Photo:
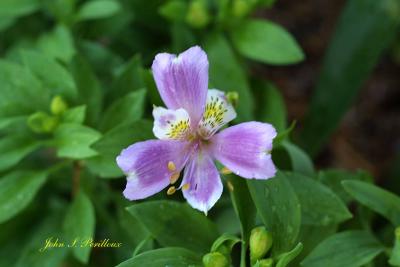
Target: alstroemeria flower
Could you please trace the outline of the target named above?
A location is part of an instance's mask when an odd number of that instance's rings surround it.
[[[204,51],[200,47],[195,46],[178,55],[163,53],[156,55],[152,68],[155,81],[162,99],[168,109],[156,106],[153,111],[154,121],[153,131],[158,140],[152,140],[136,143],[123,150],[117,158],[117,163],[127,176],[127,184],[123,194],[129,200],[143,199],[159,192],[170,185],[169,193],[173,193],[176,189],[172,185],[178,180],[180,173],[184,170],[183,178],[180,187],[185,198],[192,207],[206,213],[215,204],[222,194],[223,187],[218,170],[213,161],[217,160],[237,175],[245,178],[266,179],[274,176],[276,171],[275,167],[271,159],[272,140],[276,135],[276,131],[271,124],[256,122],[246,122],[225,129],[217,133],[220,128],[235,118],[236,114],[233,107],[227,100],[223,92],[216,89],[208,89],[208,59]]]

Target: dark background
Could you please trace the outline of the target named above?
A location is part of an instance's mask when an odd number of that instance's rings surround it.
[[[316,168],[343,168],[352,170],[365,169],[372,173],[379,184],[389,186],[389,182],[395,182],[389,177],[397,175],[400,162],[399,154],[400,148],[400,59],[397,47],[399,42],[395,41],[390,49],[384,53],[378,64],[360,90],[355,101],[344,117],[327,144],[322,149],[315,159]],[[307,112],[311,97],[314,91],[325,52],[335,29],[335,25],[346,1],[340,0],[331,1],[323,0],[304,0],[300,5],[298,1],[281,0],[276,2],[273,8],[257,11],[256,16],[267,18],[280,24],[292,33],[306,54],[306,60],[297,65],[280,67],[276,66],[254,65],[252,70],[255,74],[266,77],[276,83],[284,96],[288,112],[289,120],[297,120],[297,127],[301,128],[303,120]],[[392,188],[397,191],[400,189]]]

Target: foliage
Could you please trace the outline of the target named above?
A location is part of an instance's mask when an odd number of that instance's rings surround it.
[[[306,55],[289,31],[272,21],[253,17],[255,10],[272,7],[274,0],[147,0],[1,0],[0,5],[0,173],[0,266],[204,266],[290,266],[319,267],[400,266],[400,229],[400,206],[400,197],[373,184],[370,176],[364,172],[355,173],[342,170],[316,170],[310,157],[302,148],[314,155],[324,143],[350,105],[359,88],[398,29],[400,6],[399,0],[348,0],[327,53],[310,111],[298,144],[290,137],[296,129],[295,123],[288,125],[286,108],[279,88],[270,82],[257,78],[249,68],[255,64],[284,65],[296,64],[306,59]],[[114,160],[120,151],[132,143],[153,138],[151,118],[152,105],[162,105],[149,68],[156,53],[166,51],[178,53],[195,44],[201,45],[207,52],[210,64],[210,87],[238,94],[236,109],[238,116],[234,123],[252,119],[272,123],[279,132],[271,155],[279,170],[275,178],[267,180],[245,180],[232,174],[224,175],[224,195],[207,217],[191,208],[178,195],[168,196],[163,192],[149,200],[130,203],[121,196],[126,179]],[[261,257],[250,261],[251,250],[258,245],[250,242],[252,230],[261,226],[270,234],[268,248]],[[66,243],[64,247],[41,250],[47,240]],[[117,247],[99,247],[101,239],[113,244]],[[68,247],[76,238],[79,245]],[[380,223],[380,231],[375,228],[376,222]]]

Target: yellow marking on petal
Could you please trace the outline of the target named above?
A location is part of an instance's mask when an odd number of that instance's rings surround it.
[[[177,170],[176,169],[176,167],[174,163],[175,162],[169,161],[167,165],[168,169],[168,170],[173,171]]]
[[[187,136],[190,129],[190,124],[189,119],[185,119],[187,120],[182,120],[172,123],[174,122],[168,122],[170,127],[169,131],[167,134],[167,136],[171,139],[182,139],[186,137]]]
[[[221,174],[226,175],[230,174],[233,172],[231,170],[226,167],[223,167],[220,171]]]
[[[174,173],[173,173],[170,178],[170,184],[172,184],[177,183],[175,182],[179,179],[180,173],[178,172]]]
[[[227,181],[227,186],[230,192],[233,192],[234,191],[234,187],[232,183],[229,181]]]
[[[175,186],[170,186],[172,187],[169,187],[167,191],[167,195],[171,195],[175,193],[176,191],[176,190]]]
[[[182,190],[188,190],[190,187],[190,183],[187,183],[182,186]]]
[[[224,114],[228,111],[222,99],[215,97],[211,96],[211,101],[206,104],[205,111],[203,115],[203,118],[201,123],[203,127],[207,126],[208,125],[212,127],[210,128],[214,128],[223,124]]]

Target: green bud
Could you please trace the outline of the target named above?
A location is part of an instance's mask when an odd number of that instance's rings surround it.
[[[28,117],[27,123],[29,127],[33,131],[37,133],[48,133],[53,132],[58,125],[58,120],[56,117],[49,115],[44,112],[40,111],[33,114]]]
[[[65,102],[61,96],[58,95],[54,97],[53,98],[50,105],[50,109],[52,114],[56,115],[60,115],[65,112],[68,108],[68,106],[66,102]]]
[[[258,267],[272,267],[274,262],[273,263],[273,259],[271,258],[267,258],[269,259],[264,259],[257,261],[258,265]]]
[[[395,231],[395,236],[396,240],[399,240],[400,242],[400,226],[396,228]]]
[[[232,106],[236,107],[239,101],[239,94],[237,92],[233,91],[229,92],[226,95],[228,101]]]
[[[272,245],[272,237],[270,233],[262,226],[254,228],[251,232],[249,245],[250,247],[250,258],[252,263],[253,263],[260,259],[264,257],[270,249]]]
[[[209,15],[206,3],[204,0],[194,0],[190,3],[186,17],[186,22],[191,26],[194,28],[201,28],[206,27],[210,20],[210,15]]]
[[[222,253],[218,252],[212,252],[203,256],[203,261],[204,267],[227,267],[229,266],[229,262],[228,260]]]
[[[251,10],[251,6],[249,2],[250,1],[242,0],[234,0],[232,4],[232,15],[235,17],[241,18],[244,17],[249,14]]]

